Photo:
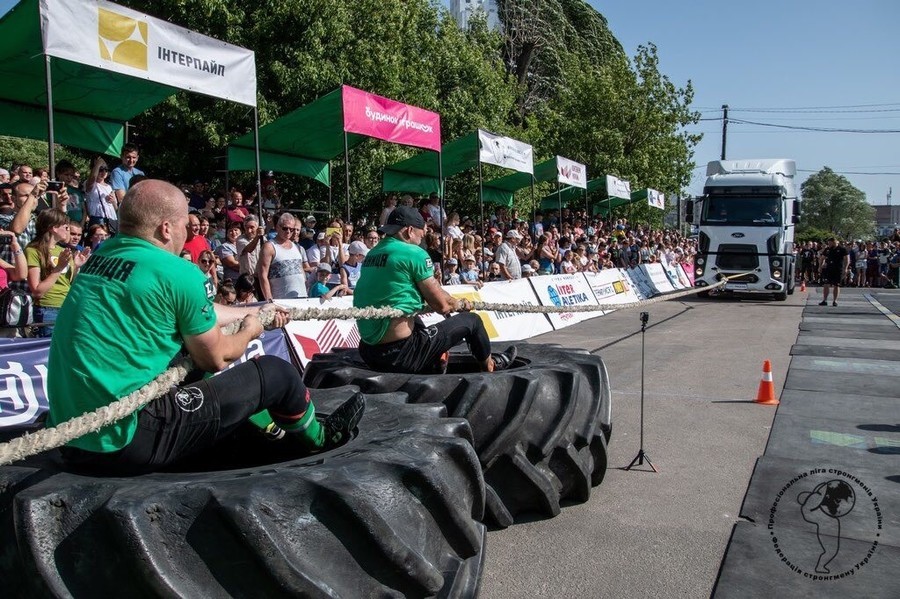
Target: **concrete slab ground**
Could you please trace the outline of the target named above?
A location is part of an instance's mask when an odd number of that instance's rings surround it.
[[[788,371],[790,346],[795,342],[805,295],[798,293],[784,302],[735,298],[693,299],[660,303],[649,308],[650,322],[646,332],[645,417],[644,448],[661,473],[622,470],[638,452],[641,385],[641,336],[638,310],[621,311],[534,339],[598,352],[609,369],[613,395],[613,435],[606,481],[593,489],[589,502],[565,507],[556,519],[527,519],[509,528],[489,532],[481,596],[492,599],[531,597],[709,597],[757,457],[763,453],[775,408],[754,404],[765,358],[771,360],[778,394]]]
[[[810,305],[804,311],[797,343],[791,350],[793,358],[765,453],[756,466],[740,513],[746,521],[736,524],[714,593],[714,597],[897,597],[896,571],[900,570],[900,472],[897,459],[900,449],[900,318],[888,308],[900,309],[900,291],[843,290],[838,307]],[[855,323],[866,327],[864,337],[846,329]]]

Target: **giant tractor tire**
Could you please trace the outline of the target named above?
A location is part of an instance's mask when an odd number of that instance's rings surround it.
[[[372,371],[366,366],[354,348],[315,355],[306,368],[304,379],[309,388],[321,388],[356,385],[366,392],[404,391],[412,402],[444,402],[451,416],[466,418],[470,422],[487,489],[486,515],[496,524],[504,527],[512,524],[519,513],[536,512],[549,516],[558,515],[561,500],[587,501],[592,487],[601,483],[607,466],[607,444],[611,430],[611,398],[607,371],[600,357],[582,351],[565,349],[555,345],[519,344],[517,358],[511,368],[493,373],[478,372],[476,361],[469,355],[452,353],[447,375],[416,375]]]
[[[389,396],[370,396],[356,436],[343,446],[313,456],[263,463],[274,447],[293,448],[287,441],[259,441],[270,449],[243,447],[244,459],[255,453],[256,465],[232,470],[217,470],[212,462],[206,471],[158,473],[134,477],[102,478],[62,471],[47,456],[0,469],[0,578],[4,597],[160,597],[468,597],[476,594],[484,555],[483,482],[466,421],[447,418],[444,406],[407,405],[402,393]],[[312,391],[313,401],[326,414],[356,389]]]

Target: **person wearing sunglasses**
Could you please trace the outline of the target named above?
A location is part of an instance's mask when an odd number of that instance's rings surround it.
[[[96,156],[91,165],[91,172],[85,184],[85,199],[88,212],[88,219],[89,225],[101,224],[105,226],[111,236],[115,235],[118,229],[118,219],[117,215],[118,201],[111,186],[108,182],[109,169],[104,159]]]
[[[305,250],[300,246],[292,241],[292,237],[300,225],[291,213],[284,213],[279,218],[276,225],[276,237],[264,245],[259,258],[258,271],[259,282],[264,300],[300,298],[308,297],[307,284],[307,276],[311,269]]]
[[[218,277],[216,260],[214,253],[210,250],[203,250],[198,259],[197,265],[206,277],[213,289],[218,289]]]

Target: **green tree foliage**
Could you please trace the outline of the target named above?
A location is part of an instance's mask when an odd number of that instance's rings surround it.
[[[836,173],[828,166],[816,173],[810,176],[801,186],[803,201],[800,234],[810,229],[821,229],[842,239],[867,238],[875,232],[875,209],[866,202],[865,194],[854,186],[843,176]]]
[[[462,32],[438,0],[387,2],[380,0],[259,0],[251,3],[221,0],[119,0],[127,6],[227,42],[255,50],[261,126],[329,92],[344,83],[441,113],[443,140],[449,141],[481,127],[535,144],[537,161],[559,154],[587,164],[590,177],[611,173],[631,180],[634,189],[650,186],[671,195],[688,185],[693,148],[699,138],[684,134],[683,127],[698,118],[689,108],[693,93],[690,83],[679,89],[660,72],[655,46],[647,45],[630,61],[598,12],[581,0],[536,0],[500,1],[504,32],[489,31],[481,21]],[[223,186],[226,142],[252,129],[252,111],[246,107],[181,91],[132,121],[129,131],[142,150],[141,165],[148,173],[186,182],[214,175],[215,186]],[[419,151],[371,140],[350,153],[351,193],[354,214],[378,211],[382,167]],[[329,205],[327,188],[299,177],[279,176],[279,185],[296,207],[323,209]],[[477,173],[468,171],[448,181],[449,208],[473,215],[477,204]],[[343,214],[345,170],[341,156],[332,163],[333,212]],[[231,173],[231,183],[251,187],[252,173]],[[487,168],[485,179],[507,173]],[[552,188],[538,189],[538,198]]]

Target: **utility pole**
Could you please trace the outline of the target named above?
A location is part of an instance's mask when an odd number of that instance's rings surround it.
[[[726,158],[727,124],[728,126],[728,107],[727,103],[722,105],[723,113],[722,140],[721,151],[721,160],[725,160]]]

